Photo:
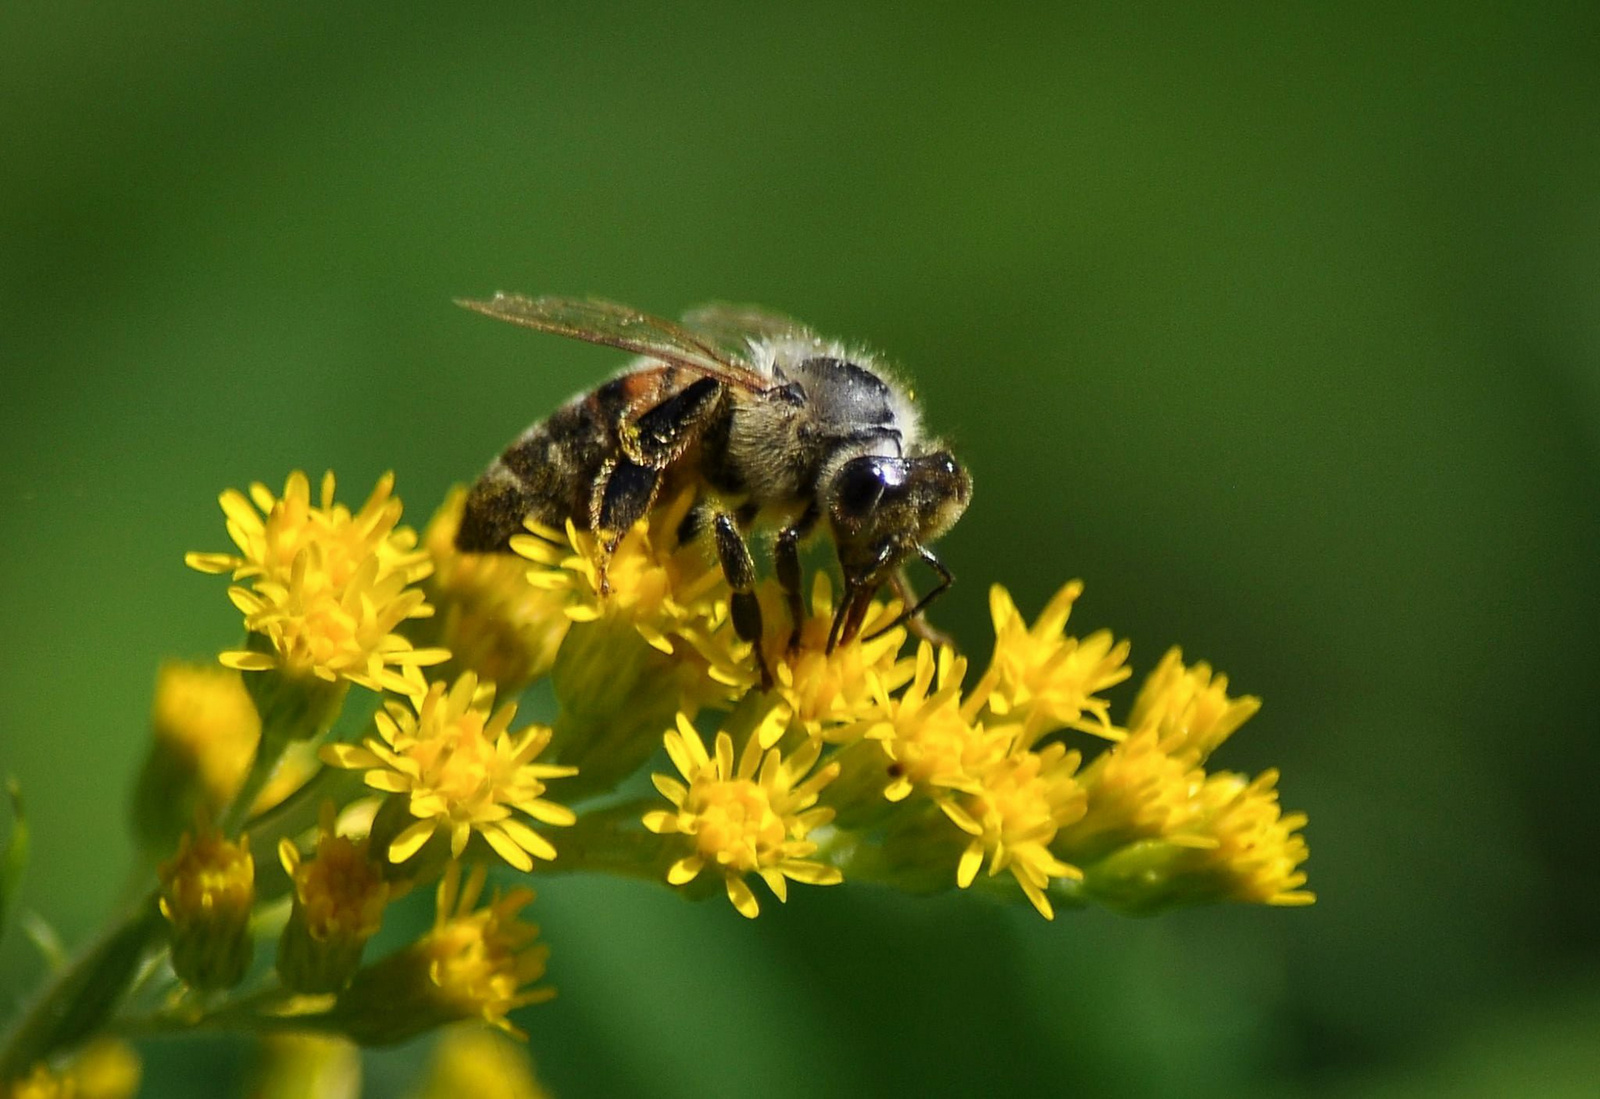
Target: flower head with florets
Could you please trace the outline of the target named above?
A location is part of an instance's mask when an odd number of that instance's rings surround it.
[[[834,818],[832,809],[816,806],[819,791],[838,775],[838,764],[828,764],[813,772],[822,744],[811,739],[786,758],[775,748],[762,751],[762,728],[752,729],[736,762],[733,738],[719,731],[710,754],[689,719],[680,714],[676,730],[665,733],[666,749],[681,778],[654,774],[655,786],[675,809],[650,811],[642,821],[652,833],[684,836],[690,850],[670,866],[666,879],[673,885],[684,885],[706,871],[722,875],[730,901],[743,916],[755,918],[759,905],[745,878],[752,873],[759,875],[781,902],[787,899],[787,878],[813,885],[837,884],[843,877],[838,869],[810,858],[819,847],[808,835]],[[785,717],[780,709],[768,712],[764,723],[781,729]]]
[[[451,857],[460,857],[474,831],[514,868],[530,870],[533,858],[555,859],[555,847],[517,814],[546,825],[569,826],[576,818],[570,809],[545,799],[546,780],[576,774],[576,768],[535,762],[550,740],[550,729],[534,725],[510,732],[517,706],[511,702],[493,710],[494,687],[466,671],[448,691],[443,683],[432,683],[425,695],[408,701],[388,700],[374,719],[379,736],[366,738],[361,745],[335,744],[322,748],[323,761],[337,767],[365,770],[366,785],[404,799],[407,813],[414,821],[389,842],[386,856],[395,863],[407,861],[438,832],[448,837]]]
[[[200,572],[232,574],[231,600],[244,615],[246,628],[261,640],[250,648],[222,653],[222,664],[244,671],[279,670],[290,678],[312,677],[329,682],[345,680],[376,690],[408,691],[420,683],[419,667],[448,659],[445,650],[417,649],[395,631],[403,621],[432,613],[421,591],[412,586],[432,570],[427,554],[417,549],[415,532],[397,526],[402,504],[392,496],[393,476],[386,473],[358,513],[334,502],[334,478],[330,472],[323,479],[320,505],[312,505],[307,477],[298,471],[289,477],[281,499],[260,483],[252,485],[249,496],[231,489],[220,497],[229,533],[239,550],[237,554],[190,553],[185,561]]]

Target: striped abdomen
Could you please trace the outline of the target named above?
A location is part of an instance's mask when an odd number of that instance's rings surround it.
[[[588,525],[590,498],[605,461],[618,452],[617,428],[629,403],[630,375],[623,375],[562,406],[543,422],[536,423],[510,444],[477,481],[468,495],[456,541],[459,549],[470,552],[504,551],[511,535],[521,530],[525,516],[559,528],[571,517],[581,528]]]

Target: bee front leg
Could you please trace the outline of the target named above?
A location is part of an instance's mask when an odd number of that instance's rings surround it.
[[[951,636],[928,623],[922,615],[927,607],[950,587],[954,580],[953,575],[935,555],[924,547],[918,547],[918,555],[939,575],[939,583],[919,600],[915,595],[904,567],[897,568],[889,582],[902,606],[902,611],[890,624],[874,632],[867,640],[877,637],[904,623],[913,635],[938,647],[955,645]]]
[[[756,576],[753,559],[733,517],[725,512],[718,512],[713,517],[712,524],[718,558],[732,591],[730,610],[735,632],[741,639],[751,643],[760,674],[762,690],[770,690],[773,684],[772,676],[761,650],[763,629],[761,609],[754,590]]]
[[[788,652],[792,654],[799,646],[805,614],[802,590],[802,573],[799,555],[799,543],[811,530],[818,518],[818,511],[813,504],[796,521],[778,532],[773,551],[776,576],[786,599],[791,619],[791,631],[787,647]]]

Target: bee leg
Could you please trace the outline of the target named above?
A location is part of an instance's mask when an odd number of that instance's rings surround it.
[[[904,618],[904,623],[911,634],[920,640],[928,642],[937,648],[955,646],[954,638],[950,634],[932,625],[922,614],[918,613]],[[926,601],[919,600],[911,585],[905,569],[901,567],[889,581],[895,596],[903,607],[923,607]],[[875,636],[884,631],[877,631],[871,636]]]
[[[787,602],[791,620],[791,631],[786,650],[792,654],[799,646],[805,614],[802,591],[802,573],[799,555],[799,542],[813,527],[818,517],[818,511],[813,504],[792,525],[782,528],[777,535],[773,551],[776,576]]]
[[[696,502],[684,515],[676,532],[676,540],[678,545],[682,546],[695,541],[705,528],[706,516],[704,503]]]
[[[670,397],[632,416],[619,428],[618,440],[622,454],[603,465],[590,504],[591,529],[603,533],[598,571],[602,594],[609,590],[605,567],[620,540],[654,505],[660,486],[662,471],[681,456],[696,439],[724,394],[723,386],[714,379],[702,378]]]
[[[838,644],[848,644],[855,639],[878,589],[896,551],[894,543],[886,542],[879,547],[874,559],[849,565],[841,559],[841,569],[844,586],[829,633],[826,651],[831,655]]]
[[[605,464],[590,502],[591,528],[599,534],[601,554],[598,564],[598,583],[602,596],[610,593],[606,570],[609,560],[622,536],[650,511],[660,486],[661,470],[637,464],[626,458],[620,458]]]
[[[763,690],[770,690],[773,684],[772,676],[761,650],[763,628],[761,610],[754,591],[755,579],[754,561],[733,517],[725,512],[717,512],[712,521],[716,550],[722,568],[732,590],[730,610],[735,632],[741,639],[751,643],[760,673]]]
[[[674,395],[648,408],[631,419],[620,434],[619,441],[628,457],[651,467],[660,468],[675,460],[696,440],[725,392],[722,384],[711,378],[701,378]]]
[[[891,583],[904,608],[894,620],[865,639],[870,640],[903,624],[916,636],[937,646],[954,644],[949,635],[928,624],[921,616],[924,610],[953,584],[954,576],[930,550],[919,546],[918,554],[939,576],[939,583],[925,595],[916,600],[903,568],[896,570]]]

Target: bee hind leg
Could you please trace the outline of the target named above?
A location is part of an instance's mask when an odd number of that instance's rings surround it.
[[[735,632],[743,640],[751,643],[761,678],[762,690],[770,690],[773,684],[772,674],[761,650],[763,627],[761,609],[755,593],[755,571],[753,559],[733,517],[725,512],[717,512],[712,520],[716,551],[720,564],[732,590],[730,609]]]
[[[597,586],[601,595],[609,594],[607,567],[611,556],[623,536],[650,511],[660,487],[661,470],[638,464],[626,458],[620,458],[610,462],[603,468],[590,501],[590,524],[599,539],[600,555],[597,564]]]

